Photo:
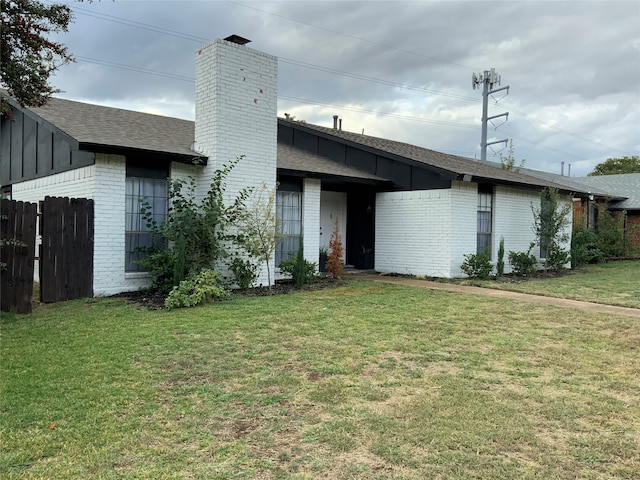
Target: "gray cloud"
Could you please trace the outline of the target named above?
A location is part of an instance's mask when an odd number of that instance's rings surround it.
[[[497,138],[513,138],[516,158],[526,158],[529,167],[558,171],[561,160],[575,165],[572,174],[585,174],[607,157],[640,154],[640,5],[636,2],[528,2],[443,1],[437,2],[129,2],[124,1],[71,4],[77,14],[68,34],[59,37],[79,59],[77,63],[63,67],[53,80],[65,97],[188,118],[193,118],[194,51],[208,41],[236,33],[254,40],[250,47],[279,56],[279,113],[286,111],[309,121],[330,125],[332,113],[342,116],[346,128],[468,156],[479,154],[481,95],[471,88],[471,74],[494,66],[511,87],[509,96],[490,106],[490,115],[510,110],[509,122],[490,134]],[[377,79],[377,83],[321,70],[324,68]],[[319,66],[308,68],[291,64],[290,60]],[[421,87],[418,91],[397,85]]]

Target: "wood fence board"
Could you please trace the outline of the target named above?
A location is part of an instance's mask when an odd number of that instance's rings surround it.
[[[0,259],[7,265],[0,273],[0,310],[7,312],[24,313],[30,313],[32,309],[33,283],[37,208],[37,204],[2,199],[0,207],[0,221],[1,225],[0,238],[6,241],[17,240],[20,244],[9,243],[0,248]]]
[[[91,296],[93,295],[93,224],[94,218],[93,199],[73,199],[53,197],[46,197],[42,205],[42,240],[43,248],[41,266],[41,301],[47,303]]]

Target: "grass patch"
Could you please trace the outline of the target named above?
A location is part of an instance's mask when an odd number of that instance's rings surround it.
[[[485,287],[531,294],[570,299],[635,308],[640,308],[640,261],[621,261],[586,266],[575,270],[569,271],[558,277],[522,279],[517,279],[510,277],[500,280],[475,280],[466,282],[475,285]]]
[[[8,479],[81,478],[155,479],[196,478],[378,479],[395,478],[634,478],[640,470],[640,378],[640,327],[636,319],[355,280],[340,288],[268,297],[238,297],[226,302],[180,311],[150,311],[124,303],[123,299],[95,299],[40,306],[29,316],[3,315],[1,321],[0,477]]]

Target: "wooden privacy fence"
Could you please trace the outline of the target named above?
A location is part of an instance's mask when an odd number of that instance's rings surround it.
[[[30,313],[32,309],[37,212],[37,204],[33,203],[11,201],[7,199],[2,199],[0,205],[0,311],[22,313]]]
[[[47,197],[40,204],[40,215],[37,204],[1,199],[0,262],[2,269],[0,276],[0,310],[5,312],[30,313],[32,308],[37,219],[40,218],[39,225],[41,240],[39,255],[40,301],[47,303],[93,296],[94,200]]]
[[[40,290],[40,301],[48,303],[93,296],[94,205],[92,199],[75,199],[52,197],[46,197],[41,203],[40,232],[42,240],[39,258]]]

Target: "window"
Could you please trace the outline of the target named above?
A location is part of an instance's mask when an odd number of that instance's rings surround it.
[[[158,223],[164,222],[167,215],[167,185],[168,169],[155,169],[128,164],[126,181],[125,254],[125,271],[129,272],[144,271],[144,268],[136,262],[145,257],[145,250],[153,245],[154,239],[150,231],[150,227],[141,211],[142,204],[148,204],[151,209],[153,220]]]
[[[278,266],[282,260],[286,260],[297,253],[299,245],[299,240],[302,230],[302,192],[286,191],[282,191],[278,190],[276,197],[276,212],[280,237],[277,242],[275,256],[275,265]]]
[[[548,190],[544,190],[541,197],[540,222],[540,229],[541,233],[540,240],[540,259],[546,259],[547,255],[547,251],[550,239],[548,233],[550,226],[550,220],[552,219],[555,208],[554,202],[553,202]]]
[[[482,253],[488,248],[489,255],[491,258],[492,220],[492,201],[493,195],[491,187],[487,188],[479,185],[478,197],[477,216],[477,253]]]

